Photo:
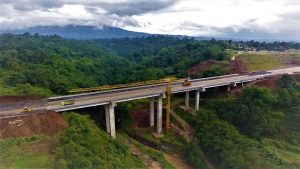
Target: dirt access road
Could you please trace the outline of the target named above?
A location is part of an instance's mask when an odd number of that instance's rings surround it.
[[[175,167],[177,168],[175,169],[195,169],[190,166],[186,164],[186,162],[179,158],[171,155],[169,154],[164,153],[164,155],[165,159]]]

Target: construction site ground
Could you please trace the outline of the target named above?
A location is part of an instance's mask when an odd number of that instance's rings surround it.
[[[15,137],[23,137],[28,136],[37,135],[41,134],[50,135],[50,136],[55,134],[59,131],[67,127],[67,124],[61,114],[54,112],[43,112],[45,113],[41,113],[24,116],[9,118],[0,119],[0,138]]]
[[[247,71],[247,69],[243,61],[239,59],[235,59],[227,62],[215,61],[211,60],[202,62],[195,66],[194,66],[187,70],[187,74],[190,75],[195,75],[200,74],[204,71],[212,67],[213,66],[217,65],[224,69],[227,69],[229,74],[243,73]]]

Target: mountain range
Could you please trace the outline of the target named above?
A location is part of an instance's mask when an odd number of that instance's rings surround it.
[[[26,33],[44,35],[58,35],[65,38],[74,39],[80,39],[84,40],[91,39],[96,39],[117,38],[124,38],[145,37],[153,35],[154,34],[149,34],[145,33],[137,32],[130,31],[115,27],[105,26],[98,27],[94,26],[72,25],[68,25],[64,26],[38,26],[20,29],[10,30],[0,30],[0,33],[22,34]]]
[[[117,27],[107,26],[104,25],[99,27],[95,26],[79,25],[66,25],[64,26],[37,26],[25,28],[17,29],[0,29],[0,34],[6,33],[17,34],[22,34],[26,33],[44,35],[56,35],[60,36],[64,38],[73,39],[85,40],[98,39],[123,38],[134,38],[138,37],[159,36],[169,36],[181,38],[188,37],[192,36],[177,35],[165,34],[152,34],[141,32],[136,32],[123,29]],[[213,38],[220,40],[246,41],[253,40],[262,42],[264,41],[268,42],[281,41],[293,41],[293,40],[284,39],[280,39],[269,37],[258,38],[254,36],[249,36],[235,35],[228,37],[213,37],[197,36],[192,38],[199,40],[209,40]],[[293,42],[299,42],[297,39]]]

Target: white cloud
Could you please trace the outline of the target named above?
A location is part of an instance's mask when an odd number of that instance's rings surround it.
[[[268,23],[273,22],[279,19],[276,15],[276,11],[280,10],[281,1],[266,1],[260,2],[248,0],[244,0],[243,3],[237,3],[231,0],[224,1],[224,0],[186,0],[180,2],[173,7],[169,12],[167,8],[164,12],[149,13],[133,17],[140,22],[144,23],[151,22],[152,27],[146,27],[147,31],[159,33],[162,29],[168,32],[173,31],[175,25],[181,25],[186,22],[200,25],[204,26],[222,28],[240,26],[247,26],[248,22],[250,21],[259,26],[264,26]],[[190,34],[195,35],[201,34],[201,30],[198,32],[195,30]],[[186,32],[186,30],[179,29],[174,31],[178,32],[176,33]],[[269,6],[272,6],[272,9],[268,9]],[[128,28],[131,29],[139,29],[137,28]]]
[[[296,39],[300,39],[300,30],[297,29],[300,25],[300,4],[299,0],[150,0],[87,0],[1,0],[0,9],[0,28],[19,28],[24,26],[77,24],[94,25],[98,26],[103,25],[116,26],[130,30],[151,33],[192,35],[203,36],[240,36],[244,37],[256,35],[263,37],[266,36],[271,36],[283,38],[290,37]]]

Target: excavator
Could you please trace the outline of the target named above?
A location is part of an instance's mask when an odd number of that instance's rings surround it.
[[[183,86],[190,86],[192,83],[190,79],[185,79],[183,83]]]
[[[32,111],[32,109],[27,107],[24,107],[23,112],[26,113],[31,113]]]

